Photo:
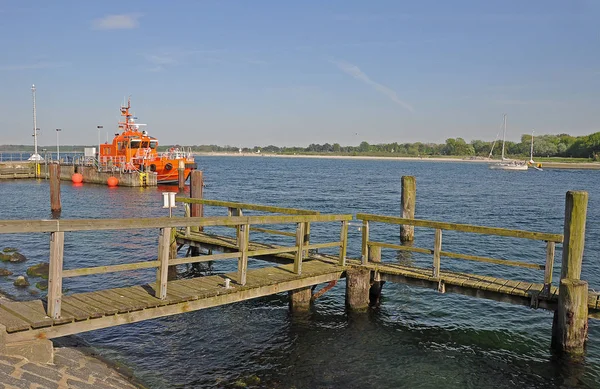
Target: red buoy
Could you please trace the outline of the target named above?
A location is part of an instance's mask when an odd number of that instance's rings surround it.
[[[82,183],[83,179],[83,178],[82,174],[78,173],[74,173],[72,176],[72,182],[76,184]]]
[[[107,179],[107,185],[110,187],[116,187],[118,184],[118,179],[116,177],[112,176]]]

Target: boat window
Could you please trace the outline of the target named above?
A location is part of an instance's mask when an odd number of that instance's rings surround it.
[[[123,149],[123,142],[118,142],[117,145],[118,149],[121,150]]]
[[[157,145],[157,141],[150,141],[150,148],[152,149],[156,149]]]
[[[142,148],[148,148],[149,146],[149,142],[147,141],[143,141],[142,144]]]
[[[131,148],[139,148],[141,143],[141,141],[140,140],[136,140],[132,139],[131,142]]]

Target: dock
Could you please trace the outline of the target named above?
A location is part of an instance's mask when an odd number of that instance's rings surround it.
[[[19,355],[35,353],[37,359],[52,361],[51,339],[63,336],[172,315],[288,292],[292,310],[308,309],[311,303],[341,280],[346,279],[346,307],[354,311],[366,311],[384,290],[383,284],[388,281],[433,289],[441,293],[453,293],[555,311],[555,323],[552,330],[554,347],[568,353],[581,354],[586,339],[588,318],[600,319],[600,295],[589,289],[581,274],[587,192],[568,192],[566,197],[565,235],[369,214],[321,214],[316,211],[197,198],[176,198],[186,209],[186,217],[159,218],[60,220],[0,220],[0,234],[45,233],[50,235],[48,298],[0,304],[0,352]],[[134,229],[158,229],[156,259],[140,262],[103,266],[100,258],[96,267],[63,269],[64,235],[77,231],[129,230]],[[442,231],[449,231],[511,237],[545,242],[547,247],[540,263],[484,257],[442,250]],[[156,268],[156,277],[145,284],[87,292],[64,294],[62,284],[64,278],[135,270]],[[539,279],[523,280],[444,270],[442,258],[473,261],[499,266],[523,267],[540,271]],[[385,240],[373,241],[369,233],[379,224],[433,229],[435,233],[434,248],[397,244],[398,236],[387,236]],[[186,279],[172,278],[176,265],[191,265],[218,261],[233,261],[238,271]],[[431,266],[418,266],[382,261],[381,249],[431,254]],[[348,257],[348,227],[350,222],[362,225],[361,257]],[[556,244],[564,245],[560,281],[552,280]],[[203,208],[209,206],[223,208],[225,216],[202,217]],[[263,237],[276,236],[292,238],[291,245],[267,243]],[[326,239],[315,231],[333,232],[336,239]],[[263,266],[249,266],[249,257],[262,261]],[[230,234],[215,234],[211,228],[229,229]],[[247,211],[262,212],[266,215],[244,216]]]

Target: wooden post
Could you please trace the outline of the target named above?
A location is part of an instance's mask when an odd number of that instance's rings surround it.
[[[341,266],[345,266],[346,264],[347,247],[348,241],[348,221],[342,221],[342,225],[341,229],[340,238],[341,244],[339,256],[339,265]]]
[[[402,218],[414,219],[416,203],[416,181],[414,176],[402,176],[401,183],[401,196]],[[400,238],[401,242],[408,242],[414,240],[414,226],[406,225],[402,225],[400,231]]]
[[[555,242],[547,241],[546,258],[545,266],[544,283],[544,288],[543,292],[545,296],[549,296],[550,291],[552,282],[554,261],[555,253]]]
[[[303,246],[305,247],[309,245],[310,243],[310,222],[306,222],[304,228],[304,239]],[[309,256],[309,251],[310,250],[306,249],[304,255],[305,258]]]
[[[347,308],[354,311],[364,311],[368,309],[369,305],[370,277],[370,271],[366,269],[353,268],[346,271],[346,299],[345,299]]]
[[[199,170],[192,170],[190,174],[190,198],[201,199],[203,198],[203,172]],[[190,211],[190,217],[203,217],[203,204],[191,204]],[[200,247],[191,247],[191,256],[200,256]],[[204,229],[201,227],[193,227],[190,231],[201,231]]]
[[[247,224],[241,226],[240,231],[239,250],[242,254],[238,261],[238,281],[241,286],[246,284],[247,271],[248,261],[248,250],[249,238],[250,226]]]
[[[50,238],[50,248],[49,271],[48,282],[47,303],[47,315],[54,319],[60,318],[61,314],[62,288],[63,255],[64,253],[64,232],[52,232]]]
[[[242,241],[241,226],[239,225],[237,226],[236,227],[236,239],[238,250],[239,248],[241,252],[241,239]],[[236,208],[229,208],[229,216],[243,216],[243,214],[242,209]]]
[[[167,294],[168,268],[170,250],[171,228],[161,228],[159,238],[158,260],[160,263],[157,272],[157,279],[155,291],[155,297],[164,300]]]
[[[552,342],[552,347],[562,352],[575,356],[583,355],[588,332],[588,283],[584,281],[571,279],[561,279],[559,289],[558,308],[554,315]]]
[[[290,310],[298,312],[305,312],[309,310],[311,305],[312,295],[312,286],[290,291],[289,294],[289,304]]]
[[[580,279],[585,239],[585,229],[588,198],[588,193],[585,191],[568,191],[566,194],[565,208],[564,231],[563,253],[562,258],[561,279],[566,278],[578,280]]]
[[[362,255],[361,262],[364,266],[365,265],[369,262],[369,251],[370,251],[368,246],[369,236],[369,223],[367,220],[363,220],[362,231]]]
[[[185,183],[186,179],[185,174],[185,163],[183,160],[179,160],[178,165],[178,190],[183,191],[185,187]]]
[[[177,258],[177,249],[176,232],[176,228],[171,228],[170,238],[169,251],[169,259],[173,259]],[[167,280],[173,280],[177,279],[177,265],[172,265],[168,267],[168,275]]]
[[[190,176],[190,198],[199,199],[203,199],[203,172],[199,170],[192,170]],[[203,204],[191,204],[191,217],[203,217]]]
[[[376,270],[374,279],[371,284],[369,292],[369,302],[371,306],[377,306],[380,302],[381,292],[384,285],[386,281],[380,281],[378,276],[378,272]],[[369,258],[370,262],[375,263],[381,263],[381,254],[382,248],[378,246],[369,246]]]
[[[297,223],[296,234],[296,245],[297,249],[294,262],[294,273],[301,275],[302,269],[303,252],[304,242],[305,223]]]
[[[61,208],[60,185],[60,164],[50,164],[50,179],[49,183],[50,187],[50,191],[51,211],[54,212],[60,212],[62,207]]]
[[[438,278],[440,274],[440,263],[441,261],[440,254],[442,246],[442,229],[436,229],[435,232],[434,242],[433,265],[433,277]]]

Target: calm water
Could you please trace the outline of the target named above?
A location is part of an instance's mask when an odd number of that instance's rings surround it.
[[[381,307],[364,315],[346,314],[343,299],[345,284],[341,282],[321,298],[308,315],[293,315],[288,312],[286,294],[79,335],[106,357],[131,367],[142,381],[152,388],[235,387],[236,381],[261,382],[254,386],[273,388],[364,388],[375,387],[518,388],[600,387],[600,325],[591,320],[587,357],[583,364],[571,364],[556,360],[549,351],[552,315],[547,311],[386,283]],[[593,288],[600,289],[600,225],[600,174],[596,171],[548,171],[509,172],[488,170],[487,165],[427,162],[205,157],[196,159],[205,175],[207,198],[313,209],[328,213],[372,213],[398,215],[400,207],[400,176],[413,174],[417,179],[417,217],[438,220],[562,233],[565,191],[578,188],[590,192],[583,275]],[[63,218],[164,216],[161,192],[168,188],[114,188],[90,185],[79,187],[62,183]],[[156,258],[157,230],[93,233],[71,233],[66,235],[65,268],[132,262]],[[543,264],[545,256],[544,243],[445,232],[443,249]],[[23,181],[0,182],[0,197],[4,202],[2,219],[37,219],[50,217],[47,181]],[[28,265],[48,260],[48,236],[40,234],[0,236],[0,247],[17,246],[30,260],[24,264],[5,264],[18,275],[23,274]],[[153,271],[138,271],[65,280],[66,293],[153,281]],[[441,258],[442,268],[540,282],[544,272]],[[384,261],[401,261],[430,267],[432,259],[426,256],[397,257],[393,251],[384,251]],[[373,238],[395,243],[399,229],[376,224],[372,229]],[[0,289],[20,299],[30,298],[34,290],[15,290],[11,277],[0,280]],[[333,239],[340,232],[314,226],[310,241]],[[355,225],[350,227],[350,256],[359,256],[360,233]],[[416,245],[432,248],[432,231],[416,229]],[[223,262],[214,268],[218,272],[233,270],[233,263]],[[224,209],[207,208],[208,215],[224,215]],[[561,251],[557,249],[555,269],[559,272]]]

